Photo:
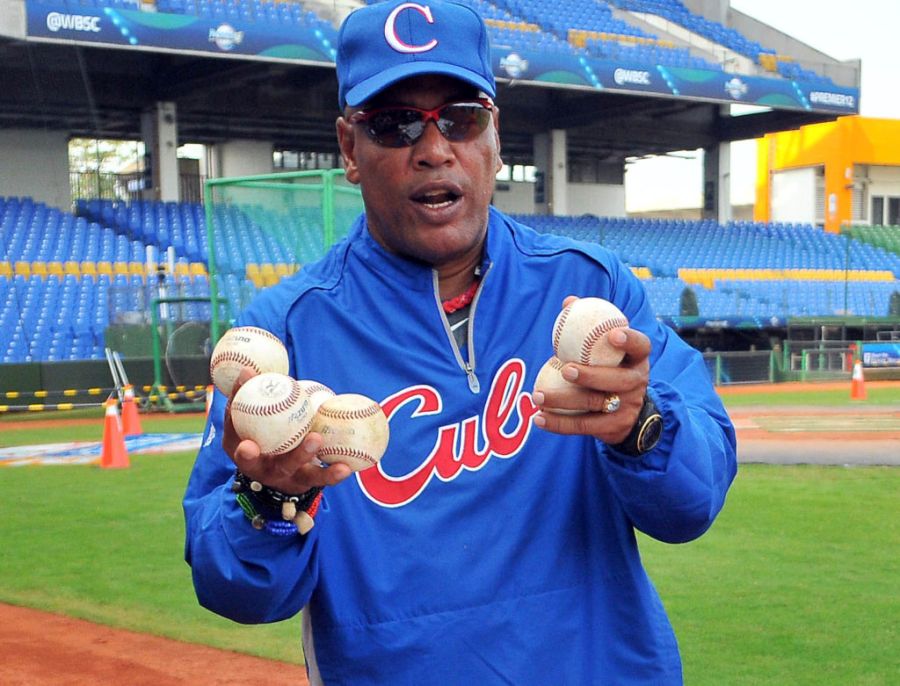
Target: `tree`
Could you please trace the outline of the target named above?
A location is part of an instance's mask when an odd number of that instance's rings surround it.
[[[680,316],[699,316],[699,311],[698,300],[694,290],[689,287],[685,287],[682,292],[680,298]]]
[[[132,172],[136,171],[144,153],[144,145],[141,141],[77,138],[72,138],[69,143],[69,166],[71,171],[78,172],[94,172],[111,173]]]

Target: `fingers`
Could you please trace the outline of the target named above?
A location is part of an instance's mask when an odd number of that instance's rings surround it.
[[[648,337],[640,331],[630,328],[618,328],[610,331],[607,335],[607,342],[612,346],[625,352],[625,358],[622,364],[629,365],[637,364],[649,358],[651,350],[651,343]]]
[[[541,407],[541,412],[535,416],[535,425],[549,432],[570,435],[589,435],[610,444],[620,443],[628,435],[636,420],[642,404],[643,397],[630,394],[626,396],[620,395],[620,405],[618,410],[612,413],[605,413],[598,409],[576,414],[565,414],[554,412],[551,405]],[[605,401],[609,394],[597,394],[601,403]]]
[[[261,455],[257,444],[249,440],[240,441],[236,447],[233,457],[236,467],[246,476],[271,488],[289,494],[296,494],[305,492],[312,488],[336,485],[350,476],[353,471],[345,464],[324,465],[315,457],[322,444],[322,437],[318,433],[310,432],[298,447],[291,451],[280,455]]]
[[[607,334],[607,340],[611,345],[624,351],[625,355],[620,365],[616,367],[592,366],[570,363],[564,364],[560,374],[573,385],[567,388],[534,393],[532,399],[541,411],[535,418],[536,425],[548,431],[563,434],[591,435],[608,443],[619,443],[627,436],[637,419],[649,381],[651,343],[646,335],[635,329],[625,327],[614,329]],[[618,410],[608,413],[608,400],[613,395],[618,395],[620,402]],[[563,304],[567,305],[576,298],[569,296]]]

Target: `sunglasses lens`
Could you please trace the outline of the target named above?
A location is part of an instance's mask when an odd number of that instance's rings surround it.
[[[366,129],[369,136],[376,142],[386,147],[403,147],[411,145],[423,134],[425,125],[421,114],[416,110],[396,108],[398,109],[385,109],[374,113],[366,122]]]
[[[490,119],[490,111],[481,106],[464,104],[462,105],[449,105],[441,110],[437,124],[440,131],[447,139],[453,142],[459,142],[470,140],[485,130]]]
[[[441,133],[451,142],[461,142],[470,140],[485,130],[490,120],[490,110],[480,105],[464,103],[446,105],[437,112],[437,117],[431,112],[410,108],[386,108],[373,111],[364,118],[366,132],[372,140],[382,146],[396,148],[414,145],[423,134],[429,118],[434,118]]]

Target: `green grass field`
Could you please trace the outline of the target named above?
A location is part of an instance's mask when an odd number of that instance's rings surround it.
[[[722,399],[728,409],[759,405],[772,406],[794,406],[803,405],[837,407],[887,406],[892,405],[900,406],[900,384],[876,387],[869,383],[867,390],[867,398],[863,401],[850,401],[849,396],[849,383],[846,389],[787,390],[771,393],[751,393],[730,395],[725,389]],[[790,388],[790,383],[784,385]]]
[[[897,648],[900,608],[897,591],[900,470],[890,468],[790,467],[743,465],[721,517],[705,536],[689,545],[667,546],[641,536],[640,543],[646,565],[669,610],[683,653],[687,685],[882,685],[900,683],[900,659]],[[188,566],[182,561],[183,525],[180,500],[194,455],[131,456],[131,469],[109,471],[87,466],[0,468],[3,509],[0,530],[5,552],[0,558],[0,601],[55,611],[98,622],[293,662],[301,661],[298,619],[269,626],[243,627],[212,615],[196,605]],[[0,419],[0,445],[99,439],[96,426],[67,426],[64,432],[44,428],[10,429],[3,425],[22,416]],[[203,420],[199,415],[168,418],[144,415],[144,431],[199,431]]]

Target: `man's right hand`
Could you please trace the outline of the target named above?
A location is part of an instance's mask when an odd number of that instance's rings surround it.
[[[322,444],[322,435],[311,431],[296,448],[287,453],[271,456],[261,455],[259,447],[254,441],[240,438],[234,428],[230,412],[231,400],[242,384],[255,375],[253,370],[244,367],[235,384],[225,410],[224,431],[222,443],[224,449],[242,474],[272,489],[291,495],[301,494],[315,487],[331,486],[341,482],[352,474],[352,470],[345,464],[339,463],[323,467],[316,455]]]

